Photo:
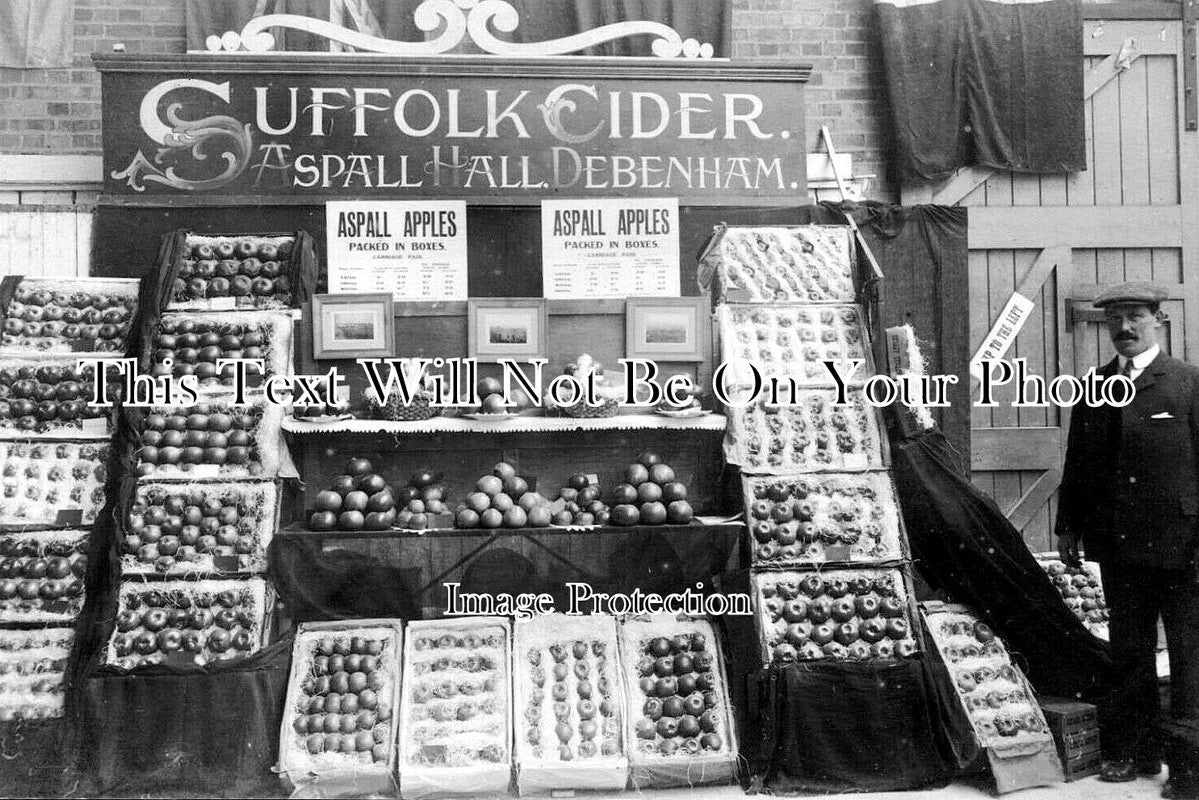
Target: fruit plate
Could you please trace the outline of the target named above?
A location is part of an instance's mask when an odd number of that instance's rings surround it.
[[[654,409],[654,413],[664,417],[675,419],[693,419],[713,413],[708,410],[699,408],[672,409],[659,407]]]
[[[1064,602],[1092,634],[1106,641],[1109,637],[1109,612],[1105,599],[1100,568],[1096,562],[1084,561],[1080,567],[1071,567],[1062,562],[1057,553],[1042,553],[1035,555],[1038,561],[1056,587]]]
[[[5,295],[10,285],[15,284],[10,301],[4,308],[0,339],[0,351],[10,355],[70,354],[75,355],[93,353],[111,356],[124,354],[129,331],[136,316],[140,279],[94,278],[41,278],[10,276],[5,278],[0,295]]]
[[[266,402],[262,395],[251,397],[251,405],[233,406],[231,395],[213,397],[193,406],[161,406],[127,411],[140,446],[133,455],[139,479],[173,480],[274,478],[289,462],[281,427],[285,407]]]
[[[187,233],[176,253],[171,292],[165,308],[170,311],[180,310],[211,311],[242,309],[283,309],[292,307],[296,289],[294,262],[302,256],[295,235],[261,235],[207,236]]]
[[[259,577],[240,580],[201,580],[125,581],[120,585],[116,623],[106,650],[106,662],[127,669],[151,664],[192,665],[245,657],[260,649],[268,640],[274,593],[271,585]]]
[[[142,360],[143,370],[158,375],[196,375],[201,393],[228,392],[234,388],[233,368],[217,369],[218,360],[228,358],[262,358],[265,370],[261,376],[253,367],[248,370],[246,385],[252,388],[261,387],[264,377],[292,374],[292,336],[293,320],[289,312],[230,312],[164,314],[145,339]],[[168,357],[173,362],[169,368],[164,362]]]
[[[304,791],[305,796],[337,797],[371,795],[396,796],[397,739],[394,715],[399,709],[403,628],[401,620],[361,620],[302,623],[293,646],[292,668],[280,734],[278,770],[286,792]],[[311,792],[312,784],[318,784],[319,792]]]
[[[510,629],[508,620],[499,616],[411,622],[405,638],[400,733],[401,796],[408,799],[440,795],[506,795],[510,783],[512,746]]]
[[[120,529],[123,548],[121,567],[124,574],[166,574],[259,573],[267,570],[267,549],[279,519],[278,488],[271,480],[185,484],[145,482],[138,484]]]
[[[0,530],[55,526],[68,527],[92,523],[105,503],[104,487],[106,476],[109,445],[105,443],[70,441],[13,441],[0,444]]]
[[[747,362],[752,362],[763,375],[792,378],[799,384],[835,385],[835,381],[824,361],[843,362],[856,359],[864,362],[849,378],[847,382],[860,384],[874,374],[868,336],[859,307],[854,305],[721,305],[717,308],[716,315],[723,361],[730,366],[732,382],[745,382],[750,378]],[[837,364],[840,373],[848,373],[848,365]]]
[[[42,438],[107,439],[111,437],[112,409],[93,405],[94,384],[91,378],[92,370],[79,368],[75,357],[46,356],[0,358],[0,440],[34,437]],[[114,399],[118,389],[116,369],[109,369],[109,396]]]
[[[625,732],[633,787],[639,789],[726,783],[736,778],[737,745],[720,639],[708,621],[664,614],[629,619],[619,627],[620,653],[628,701]]]
[[[884,562],[899,561],[907,557],[906,540],[890,474],[879,472],[785,476],[743,476],[742,482],[753,560],[756,565],[787,566],[810,563]]]
[[[520,794],[548,793],[560,789],[624,789],[628,779],[628,762],[622,741],[624,734],[622,717],[626,707],[618,660],[618,643],[615,619],[608,616],[575,616],[548,614],[514,622],[514,711],[517,729],[515,751]]]
[[[848,227],[812,225],[781,227],[739,226],[720,225],[709,240],[700,256],[700,285],[709,286],[715,278],[717,296],[731,302],[789,301],[794,302],[853,302],[855,298],[853,272],[855,264],[853,241]]]
[[[724,443],[726,462],[741,466],[744,473],[784,474],[808,472],[844,472],[882,469],[886,467],[883,440],[878,411],[866,403],[860,388],[850,387],[847,391],[848,405],[835,406],[836,395],[834,389],[812,388],[801,389],[792,404],[768,407],[759,399],[744,407],[728,408],[728,421]]]
[[[54,624],[73,623],[82,608],[84,600],[84,579],[90,530],[58,530],[5,534],[0,536],[0,624],[31,623]]]
[[[927,630],[948,673],[955,692],[970,721],[980,746],[1003,751],[1039,750],[1044,743],[1052,739],[1046,720],[1024,675],[1013,663],[1003,643],[988,625],[964,607],[932,604],[924,610]]]
[[[812,571],[766,571],[754,573],[752,581],[763,664],[827,659],[858,661],[912,656],[918,651],[913,596],[903,569],[855,568]]]

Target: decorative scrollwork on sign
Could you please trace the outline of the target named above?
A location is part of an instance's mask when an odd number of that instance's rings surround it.
[[[151,160],[140,149],[125,169],[112,171],[111,178],[118,180],[124,179],[134,191],[145,191],[145,182],[159,183],[174,188],[195,191],[216,189],[238,178],[246,168],[254,144],[250,126],[230,116],[214,115],[195,120],[186,120],[179,117],[180,103],[172,103],[166,110],[166,124],[158,116],[159,101],[169,92],[181,88],[194,88],[206,91],[228,102],[229,98],[229,83],[218,84],[194,79],[177,79],[163,82],[146,94],[142,101],[140,121],[145,134],[161,145]],[[209,168],[210,151],[218,151],[225,168],[218,174],[205,178],[182,177],[171,162],[178,162],[188,157],[203,168]]]
[[[396,41],[315,18],[290,14],[271,14],[253,18],[240,30],[207,37],[206,44],[210,51],[246,51],[260,53],[271,51],[277,44],[271,28],[283,28],[304,32],[366,52],[403,56],[434,56],[450,52],[467,38],[486,53],[506,57],[538,57],[566,55],[613,41],[641,35],[652,35],[651,52],[659,58],[712,58],[714,47],[691,38],[685,39],[674,29],[662,23],[650,21],[630,21],[610,24],[562,38],[540,42],[519,43],[503,41],[492,32],[511,33],[520,26],[519,12],[506,0],[424,0],[414,11],[414,23],[419,30],[429,33],[445,27],[435,39],[418,42]]]

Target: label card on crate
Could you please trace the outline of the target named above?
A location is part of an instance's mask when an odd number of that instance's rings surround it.
[[[213,565],[214,569],[224,572],[235,572],[239,570],[240,566],[240,560],[238,555],[213,555]]]
[[[81,429],[83,434],[88,435],[106,435],[108,432],[108,421],[107,417],[92,417],[81,420]]]
[[[545,200],[541,205],[543,293],[546,298],[581,298],[676,297],[680,295],[680,246],[678,199],[623,199]]]
[[[336,201],[326,203],[326,224],[328,259],[328,290],[334,294],[378,293],[390,292],[396,301],[439,301],[467,299],[467,222],[465,201]]]
[[[210,479],[220,477],[220,465],[214,464],[195,464],[189,472],[190,477],[198,479]]]
[[[54,524],[58,526],[75,526],[83,524],[83,513],[82,509],[59,509],[56,513]]]

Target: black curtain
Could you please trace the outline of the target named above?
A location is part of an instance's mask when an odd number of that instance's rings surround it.
[[[501,41],[536,42],[555,39],[611,23],[642,20],[662,22],[674,28],[684,37],[713,44],[716,57],[729,56],[728,32],[732,14],[729,0],[567,0],[507,0],[519,12],[520,24],[512,34],[492,31]],[[244,0],[186,0],[187,49],[204,50],[207,36],[240,29],[253,15],[255,4]],[[422,0],[367,0],[386,39],[414,42],[436,37],[440,31],[425,33],[414,26],[413,13]],[[608,43],[583,51],[586,56],[651,56],[652,36],[639,36]],[[302,32],[286,31],[280,49],[294,51],[328,51],[328,41]],[[328,0],[284,0],[283,13],[328,19]],[[460,53],[482,52],[468,43],[453,51]],[[274,13],[276,0],[268,0],[265,12]]]
[[[880,298],[882,323],[886,328],[911,323],[919,340],[929,374],[957,374],[959,382],[948,390],[949,407],[933,409],[934,418],[957,454],[969,454],[970,438],[969,348],[968,289],[967,208],[930,205],[902,206],[874,202],[856,203],[844,202],[799,208],[799,223],[844,224],[848,215],[854,219],[884,273]]]

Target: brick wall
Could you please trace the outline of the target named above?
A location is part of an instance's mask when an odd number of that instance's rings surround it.
[[[794,60],[814,63],[815,71],[807,95],[808,151],[816,151],[819,126],[828,124],[838,150],[855,154],[855,172],[879,174],[870,192],[875,197],[886,197],[882,119],[884,107],[877,82],[881,71],[876,42],[871,33],[871,0],[734,0],[734,59]],[[89,53],[111,50],[113,43],[124,42],[127,52],[182,52],[185,46],[183,0],[75,0],[74,42],[76,54],[71,70],[0,70],[0,153],[94,154],[100,151],[100,92],[98,74],[91,68]]]

